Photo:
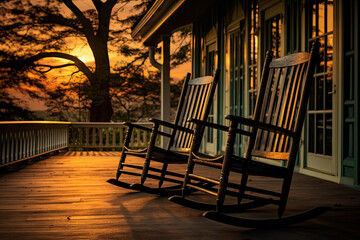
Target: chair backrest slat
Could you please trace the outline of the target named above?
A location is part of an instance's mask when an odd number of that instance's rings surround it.
[[[303,75],[305,71],[307,65],[308,64],[305,63],[298,65],[295,77],[296,80],[294,84],[295,86],[292,90],[290,97],[289,108],[286,115],[285,124],[282,126],[285,128],[293,131],[294,123],[295,112],[297,107],[295,103],[296,103],[296,99],[300,98],[299,97],[300,91],[303,87],[304,86],[300,86],[305,82],[301,80]],[[289,145],[289,138],[285,136],[282,136],[283,140],[279,146],[279,151],[285,151]]]
[[[250,139],[250,143],[247,152],[247,157],[258,157],[277,160],[292,160],[291,166],[294,167],[294,150],[297,152],[301,134],[302,127],[306,112],[306,108],[311,85],[312,77],[318,56],[319,48],[318,43],[314,43],[311,54],[305,52],[293,54],[277,59],[271,61],[272,56],[272,52],[267,53],[267,58],[265,62],[259,94],[255,110],[254,119],[256,121],[265,123],[286,129],[295,133],[291,138],[282,134],[259,129],[255,127],[252,130],[254,140]]]
[[[192,90],[189,96],[188,101],[186,107],[183,112],[184,112],[184,116],[181,123],[177,124],[188,128],[190,128],[190,123],[186,120],[188,119],[192,116],[195,109],[196,108],[195,101],[199,96],[200,88],[199,86],[190,85],[189,88]],[[177,146],[175,147],[182,148],[186,148],[186,141],[189,137],[189,133],[183,132],[185,131],[181,131],[178,133]]]
[[[273,119],[270,123],[270,124],[278,126],[283,127],[283,121],[285,113],[288,109],[289,105],[283,103],[288,103],[289,90],[291,89],[290,84],[294,81],[291,81],[293,76],[293,66],[290,71],[289,76],[287,74],[288,72],[288,68],[285,68],[284,75],[284,80],[282,84],[282,88],[280,91],[275,112],[276,113]],[[280,134],[276,134],[275,142],[274,139],[274,135],[273,131],[270,135],[270,139],[271,145],[269,144],[267,148],[267,151],[276,151],[276,147],[278,142],[279,137],[281,138]]]
[[[220,71],[216,70],[215,76],[206,76],[193,79],[186,82],[184,86],[181,98],[176,116],[175,120],[175,124],[192,130],[194,129],[194,123],[187,121],[192,118],[195,119],[206,120],[209,114],[215,91],[220,75]],[[172,134],[172,138],[169,143],[168,148],[169,149],[184,151],[189,151],[193,135],[192,133],[187,132],[179,130],[173,130]]]

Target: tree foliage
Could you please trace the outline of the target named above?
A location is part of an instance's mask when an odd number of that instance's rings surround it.
[[[17,96],[11,96],[8,90],[34,98],[46,100],[49,110],[61,117],[64,111],[79,111],[79,120],[84,112],[90,111],[90,121],[110,121],[113,114],[113,107],[118,111],[114,116],[123,120],[136,120],[141,119],[157,111],[159,103],[159,76],[157,72],[150,71],[145,63],[148,56],[147,50],[139,44],[135,44],[130,35],[131,31],[130,27],[143,15],[145,10],[155,1],[151,0],[90,0],[86,1],[56,0],[2,0],[0,4],[0,42],[0,100],[4,109],[0,112],[4,113],[14,109],[23,110],[23,118],[33,118],[27,109],[22,105]],[[95,62],[86,62],[72,53],[74,46],[90,48]],[[188,56],[189,44],[184,44],[174,56],[173,65],[182,64]],[[116,64],[110,64],[109,56],[114,53],[125,59]],[[68,71],[67,78],[54,77],[54,73],[60,74]],[[130,5],[132,10],[131,15],[121,15]]]

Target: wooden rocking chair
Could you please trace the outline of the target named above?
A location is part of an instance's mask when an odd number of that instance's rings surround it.
[[[247,119],[236,116],[227,116],[226,119],[230,120],[230,127],[223,126],[194,119],[196,125],[194,137],[183,186],[182,196],[174,196],[169,199],[172,201],[190,207],[205,210],[211,210],[202,215],[210,219],[238,226],[255,228],[284,226],[300,222],[316,216],[328,209],[324,207],[320,207],[289,217],[283,217],[290,187],[296,159],[310,91],[312,86],[313,76],[319,53],[318,43],[314,43],[311,53],[297,53],[273,60],[271,51],[267,52],[262,74],[262,79],[259,91],[253,119]],[[199,155],[199,148],[204,126],[214,128],[228,132],[227,143],[224,155],[216,157],[205,157]],[[223,214],[227,212],[240,212],[252,208],[263,206],[269,204],[278,205],[278,218],[270,219],[245,219]],[[262,176],[283,179],[280,193],[267,189],[262,189],[249,186],[248,175]],[[192,188],[216,196],[216,205],[198,202],[185,198],[188,190]],[[199,164],[214,168],[221,169],[221,175],[220,180],[194,174],[194,164]],[[234,152],[235,139],[238,134],[248,136],[248,146],[244,157],[236,156]],[[217,187],[206,188],[191,184],[193,180],[216,184]],[[238,198],[238,203],[233,205],[224,205],[225,195],[232,196]],[[241,179],[236,183],[228,181],[231,172],[241,173]],[[262,159],[283,161],[284,166],[266,163]],[[251,131],[245,131],[243,126],[248,126]],[[241,203],[245,198],[247,202]]]
[[[116,175],[116,179],[111,179],[107,182],[120,186],[157,194],[172,194],[181,193],[184,173],[173,172],[167,170],[168,164],[177,164],[182,163],[186,165],[194,131],[194,123],[187,120],[191,119],[196,119],[206,121],[209,114],[215,91],[219,79],[220,71],[216,70],[215,76],[206,76],[197,78],[190,80],[190,73],[188,73],[185,79],[174,123],[167,122],[155,119],[149,119],[154,124],[152,129],[127,122],[128,128],[122,153],[119,163]],[[132,133],[134,128],[137,128],[151,132],[150,141],[147,148],[139,150],[132,149],[129,145]],[[123,174],[141,176],[141,183],[130,184],[121,182],[117,179]],[[144,158],[144,164],[140,165],[125,162],[128,155]],[[168,137],[169,141],[166,148],[155,146],[158,135]],[[144,186],[146,178],[150,178],[159,180],[158,188],[152,188]],[[161,169],[150,166],[151,161],[156,161],[162,163]],[[161,188],[164,181],[178,184],[173,186],[165,188]],[[171,133],[169,134],[159,130],[159,126],[163,126],[171,129]],[[127,170],[130,168],[141,170],[136,172]],[[157,173],[152,175],[148,172]],[[124,167],[128,168],[125,171]]]

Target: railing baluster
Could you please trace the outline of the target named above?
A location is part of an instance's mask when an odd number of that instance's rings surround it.
[[[106,128],[105,131],[106,136],[105,141],[105,147],[110,147],[109,140],[109,133],[110,129],[108,128]]]
[[[103,135],[102,128],[98,128],[99,143],[100,151],[104,150],[102,149],[103,145]]]
[[[122,147],[123,147],[124,139],[124,129],[127,129],[123,127],[120,127],[119,130],[119,146]]]
[[[86,131],[86,143],[84,145],[85,147],[90,145],[89,140],[89,130],[90,132],[89,127],[85,127]]]
[[[96,147],[96,129],[94,126],[92,129],[92,142],[91,147],[94,147],[92,148]]]
[[[83,147],[83,130],[85,129],[80,127],[78,131],[79,135],[79,147]]]
[[[112,135],[112,147],[116,147],[116,136],[117,128],[113,127],[112,130],[113,128]]]

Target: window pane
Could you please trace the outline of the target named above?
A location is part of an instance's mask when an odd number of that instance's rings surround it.
[[[323,110],[324,108],[324,77],[320,76],[322,77],[317,77],[315,78],[316,84],[316,110]]]
[[[323,35],[325,32],[325,1],[321,1],[321,0],[319,2],[318,9],[319,7],[318,14],[318,35]]]
[[[325,49],[325,42],[324,38],[320,38],[319,40],[320,44],[319,55],[320,53],[320,61],[318,63],[316,71],[318,73],[325,72],[325,58],[326,54]]]
[[[333,70],[333,37],[332,35],[328,35],[326,39],[327,40],[326,43],[326,63],[327,65],[325,70],[329,72]]]
[[[311,30],[312,34],[311,33],[312,38],[313,38],[317,36],[317,5],[315,1],[312,5],[312,32]]]
[[[315,108],[315,91],[316,87],[314,87],[315,83],[315,81],[311,89],[309,101],[309,110],[314,110]]]
[[[327,6],[327,32],[333,31],[333,7],[334,1],[330,0],[328,0],[327,3],[328,3]]]
[[[270,46],[271,49],[274,53],[275,58],[276,58],[280,57],[281,47],[281,20],[280,15],[279,15],[267,20],[267,24],[265,26],[270,29],[266,30],[270,32],[270,33],[271,34],[267,35],[268,39],[266,39],[267,45]]]
[[[314,153],[315,151],[314,147],[315,145],[315,127],[314,114],[309,114],[309,133],[308,140],[309,138],[308,145],[308,151]]]
[[[332,114],[326,114],[325,117],[326,117],[326,121],[325,140],[325,155],[332,155]]]
[[[324,134],[324,123],[323,114],[317,114],[316,117],[316,153],[321,154],[325,153],[324,152],[323,150]]]
[[[326,95],[325,104],[325,109],[330,110],[332,109],[332,100],[333,96],[332,92],[333,90],[332,75],[330,74],[326,76],[326,88],[325,97]]]

